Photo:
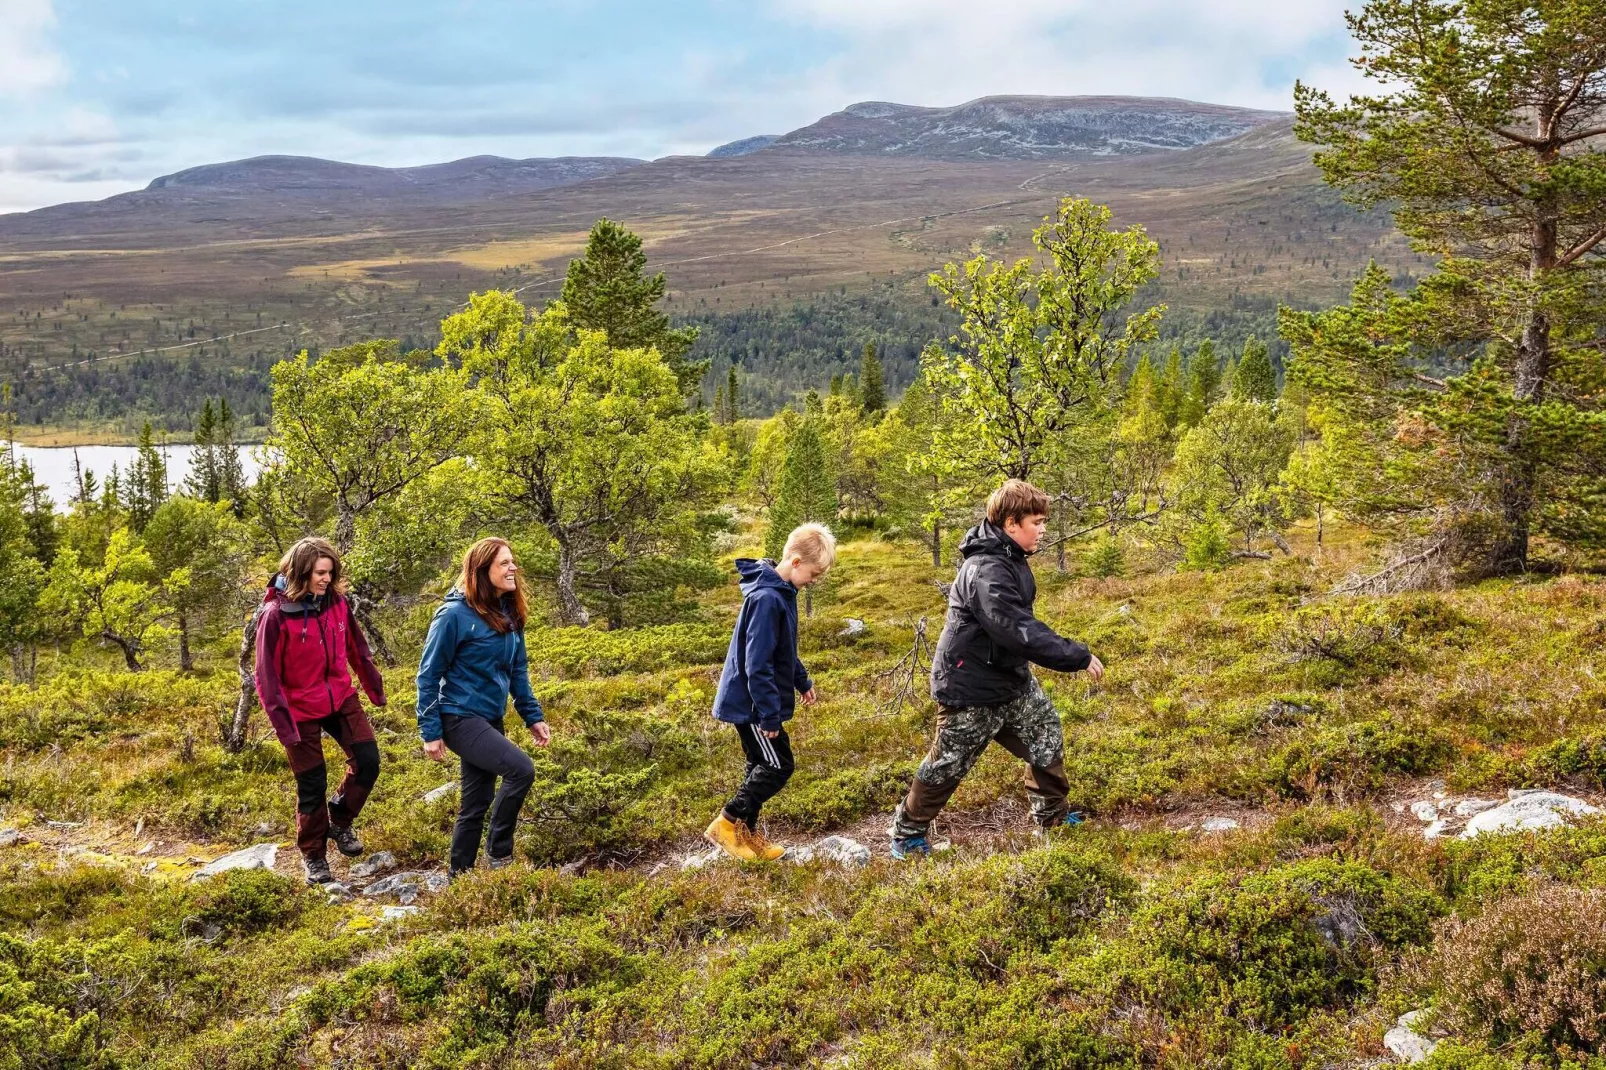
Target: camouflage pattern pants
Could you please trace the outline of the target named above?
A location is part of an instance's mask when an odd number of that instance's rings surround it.
[[[939,707],[937,734],[907,794],[895,812],[891,832],[896,839],[923,835],[990,742],[996,742],[1027,765],[1025,780],[1034,820],[1042,827],[1053,827],[1068,813],[1068,782],[1064,773],[1062,728],[1057,709],[1035,679],[1029,694],[1001,705],[956,708]]]

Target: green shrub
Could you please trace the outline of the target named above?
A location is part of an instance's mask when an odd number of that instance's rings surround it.
[[[1323,860],[1301,862],[1252,875],[1208,874],[1153,891],[1119,944],[1078,964],[1076,975],[1081,984],[1119,1000],[1136,1000],[1175,1016],[1205,1011],[1261,1031],[1286,1029],[1321,1010],[1341,1007],[1373,990],[1378,969],[1392,950],[1425,942],[1438,901],[1366,866]]]
[[[1301,608],[1288,619],[1276,637],[1276,643],[1293,661],[1314,667],[1319,682],[1332,684],[1351,679],[1370,681],[1404,664],[1403,628],[1384,607],[1368,602],[1344,601],[1324,603]]]
[[[1095,577],[1106,578],[1123,576],[1125,569],[1125,554],[1117,539],[1106,536],[1096,541],[1085,555],[1085,567],[1088,574]]]
[[[231,935],[247,934],[293,922],[303,908],[306,898],[303,884],[268,870],[234,870],[195,884],[185,890],[181,908],[189,931],[205,933],[218,932]]]
[[[528,656],[533,669],[569,676],[588,674],[605,675],[684,668],[688,666],[722,662],[730,637],[729,624],[682,623],[607,631],[594,628],[532,628],[527,635]]]
[[[1406,774],[1417,775],[1438,772],[1454,755],[1454,746],[1448,735],[1437,727],[1395,719],[1362,721],[1306,731],[1266,758],[1263,775],[1269,787],[1280,794],[1298,798],[1314,797],[1320,789],[1373,790],[1380,788],[1388,776]]]
[[[0,1067],[19,1070],[113,1070],[118,1064],[106,1050],[110,1038],[97,1013],[92,1010],[76,1014],[64,1005],[68,1001],[64,992],[50,993],[53,986],[37,977],[39,967],[33,947],[23,941],[0,932]]]

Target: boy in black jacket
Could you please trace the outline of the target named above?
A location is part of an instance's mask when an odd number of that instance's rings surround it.
[[[1104,666],[1083,644],[1063,638],[1032,615],[1037,587],[1027,558],[1036,551],[1049,515],[1050,498],[1026,481],[1009,480],[989,497],[985,521],[967,533],[959,546],[963,559],[951,588],[946,621],[933,659],[931,691],[939,706],[937,735],[904,800],[897,806],[891,830],[893,856],[900,859],[929,852],[928,827],[989,743],[995,741],[1028,764],[1025,781],[1035,822],[1043,831],[1082,820],[1068,805],[1068,782],[1064,773],[1062,728],[1056,708],[1032,675],[1030,662],[1065,673],[1086,670],[1094,681],[1102,680]]]

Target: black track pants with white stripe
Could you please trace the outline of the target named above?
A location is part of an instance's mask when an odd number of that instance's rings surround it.
[[[745,778],[738,792],[724,808],[725,816],[731,820],[744,822],[751,828],[755,828],[761,807],[784,787],[793,772],[794,765],[789,736],[783,727],[774,739],[766,737],[758,724],[735,725],[747,761]]]

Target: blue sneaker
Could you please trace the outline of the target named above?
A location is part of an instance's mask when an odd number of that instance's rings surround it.
[[[909,859],[914,856],[929,856],[933,849],[924,834],[912,837],[892,839],[891,852],[893,858],[900,861]]]

